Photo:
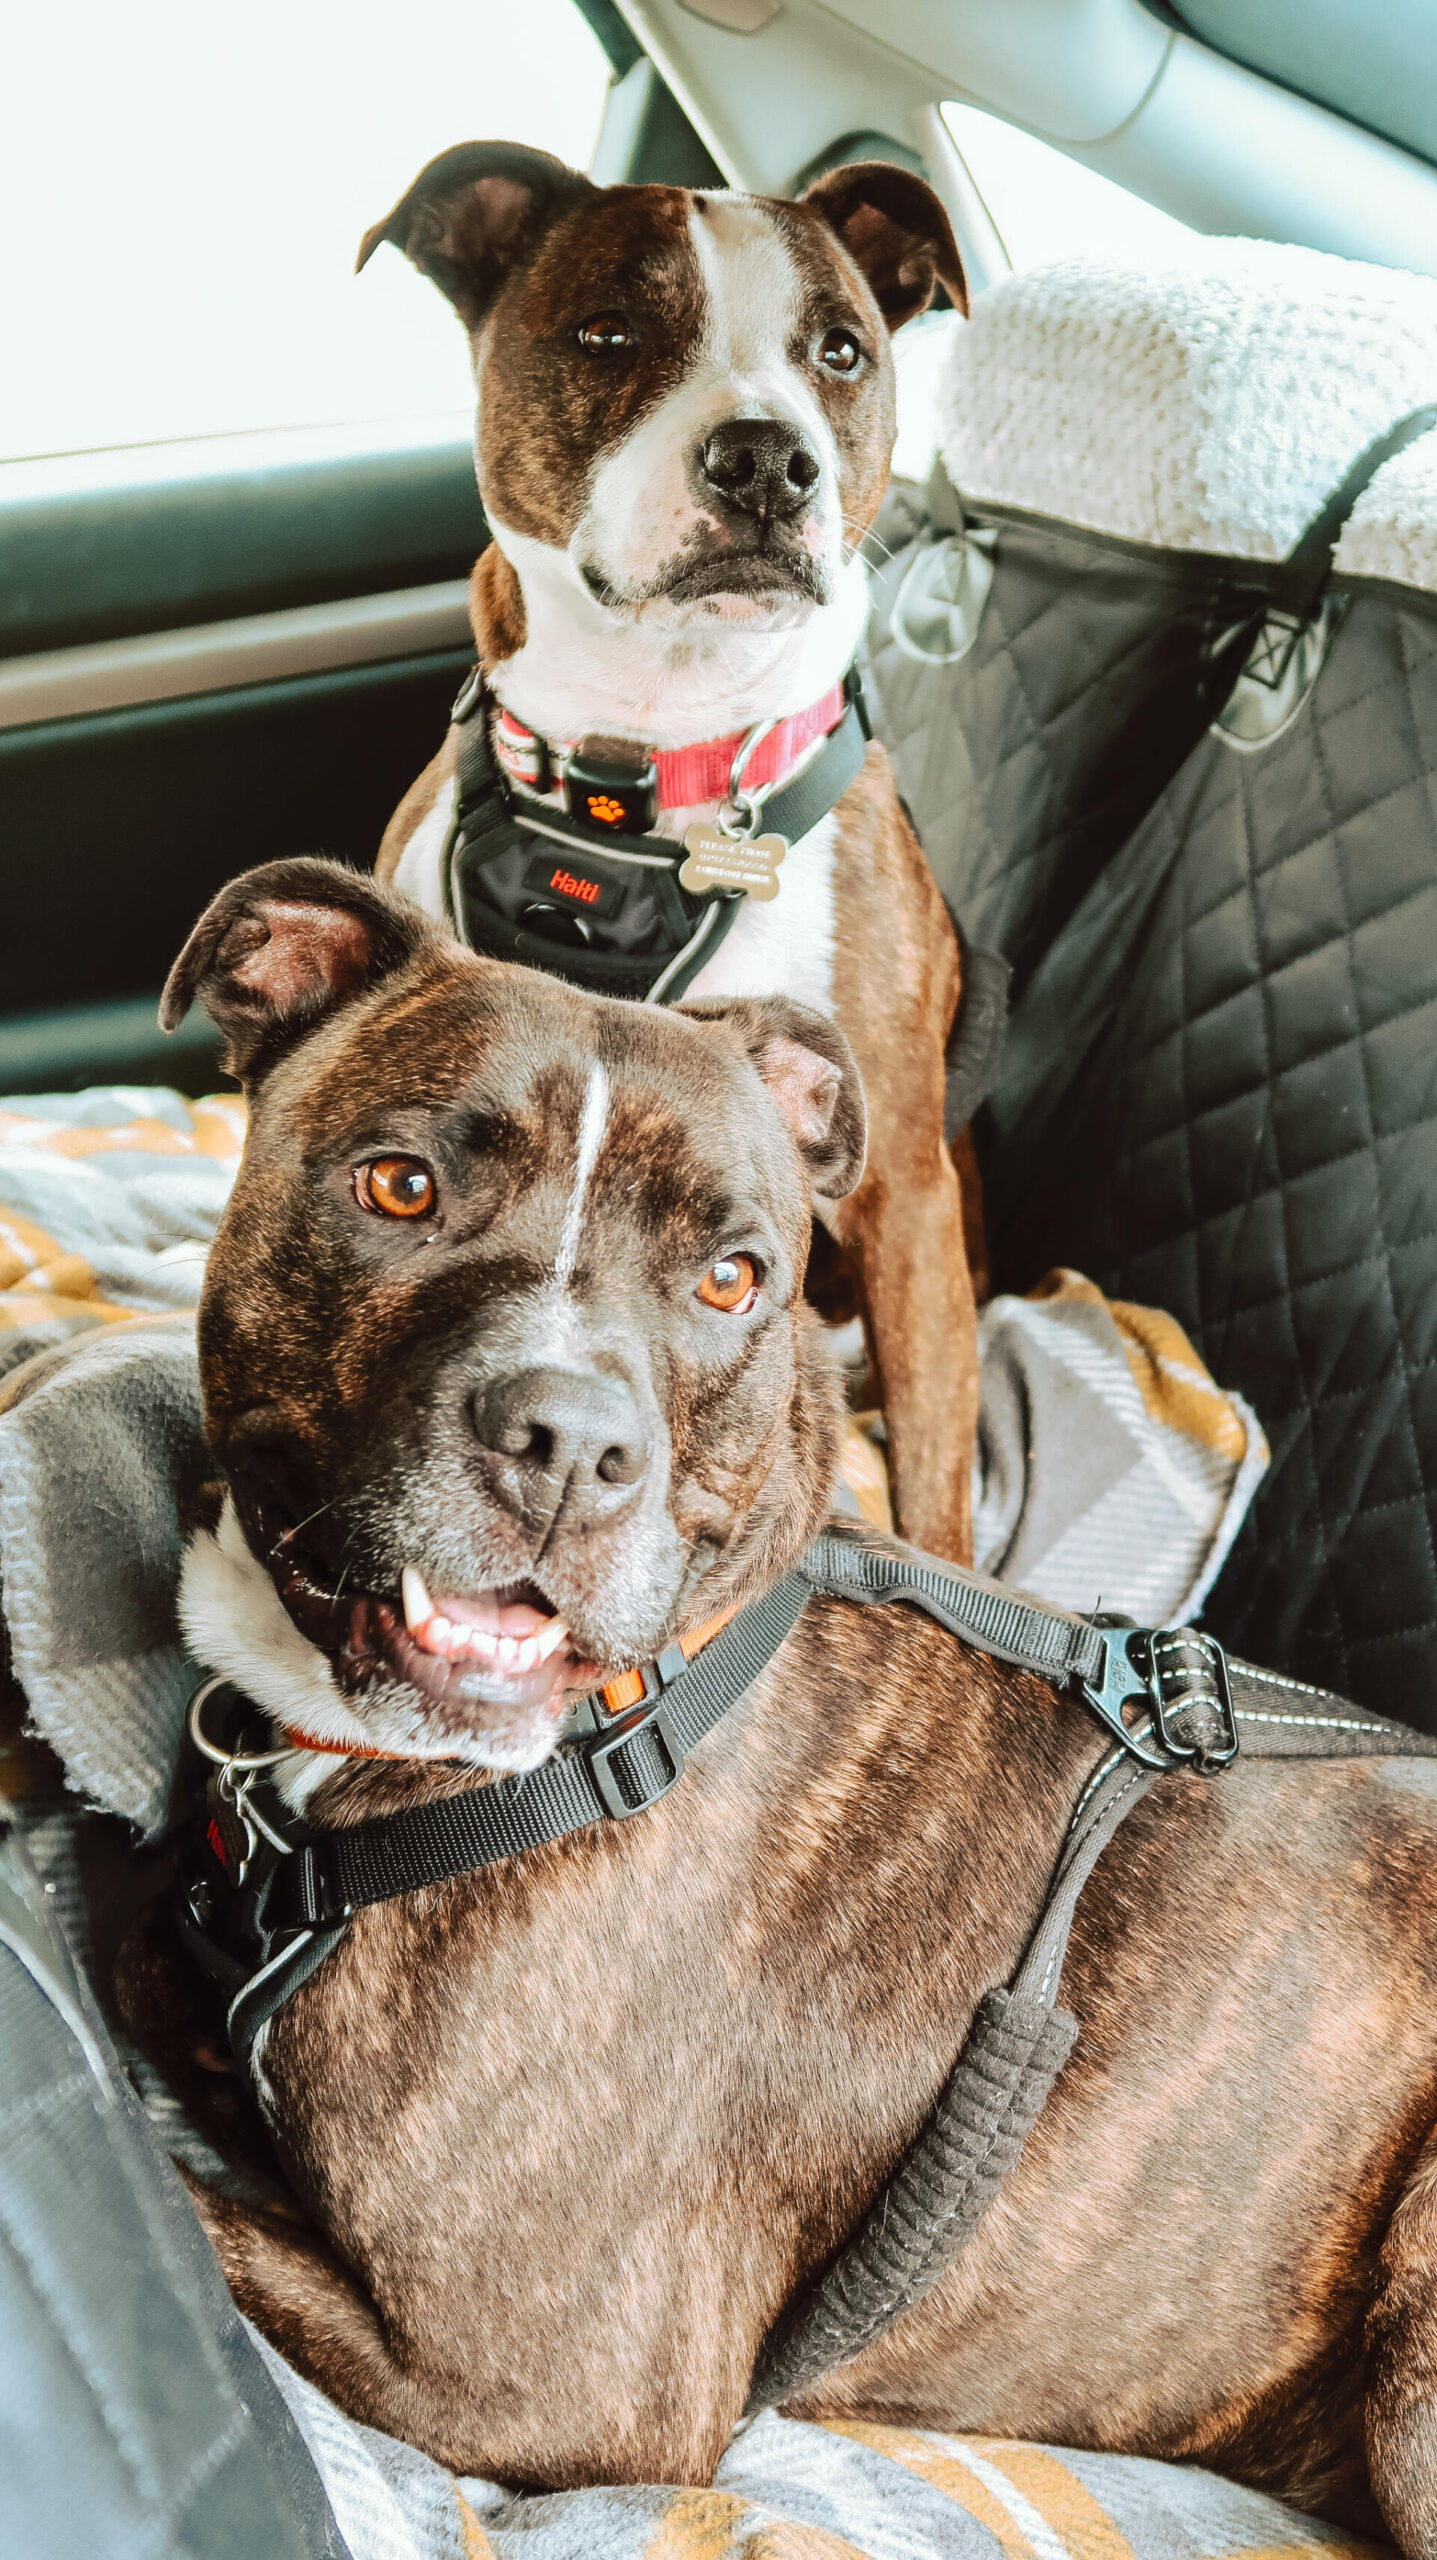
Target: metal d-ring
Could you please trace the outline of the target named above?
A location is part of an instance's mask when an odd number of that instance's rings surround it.
[[[287,1855],[293,1845],[274,1828],[251,1798],[251,1790],[257,1774],[294,1755],[292,1745],[262,1753],[231,1754],[206,1737],[200,1719],[203,1706],[216,1690],[229,1684],[225,1674],[209,1677],[191,1697],[186,1718],[188,1732],[197,1749],[218,1770],[217,1791],[229,1805],[247,1836],[234,1881],[242,1884],[259,1835],[274,1848]]]
[[[243,1755],[232,1754],[213,1742],[204,1734],[200,1721],[200,1712],[211,1695],[229,1684],[227,1675],[211,1675],[193,1694],[187,1712],[187,1727],[190,1738],[204,1757],[228,1775],[238,1772],[253,1773],[293,1756],[293,1744],[263,1753]]]
[[[753,836],[761,815],[762,801],[742,791],[742,777],[757,748],[782,724],[776,717],[754,724],[742,739],[731,764],[726,796],[717,813],[715,822],[722,833],[734,839]]]

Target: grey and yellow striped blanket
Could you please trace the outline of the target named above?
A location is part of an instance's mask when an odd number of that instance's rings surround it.
[[[1362,2560],[1374,2547],[1197,2468],[1141,2459],[858,2423],[823,2427],[765,2414],[737,2433],[710,2488],[599,2489],[512,2498],[491,2484],[452,2479],[425,2458],[344,2420],[265,2350],[324,2476],[337,2522],[359,2560],[1290,2560]]]

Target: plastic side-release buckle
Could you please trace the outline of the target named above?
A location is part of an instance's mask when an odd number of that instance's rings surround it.
[[[846,672],[843,682],[846,709],[851,708],[855,711],[865,741],[871,741],[874,734],[870,710],[866,694],[862,669],[854,662]],[[916,839],[918,831],[915,826],[913,830]]]
[[[1105,1630],[1103,1660],[1097,1678],[1080,1682],[1082,1696],[1108,1730],[1141,1766],[1160,1772],[1185,1767],[1207,1776],[1231,1764],[1240,1746],[1225,1651],[1214,1637],[1191,1627],[1146,1629],[1115,1626],[1100,1619],[1096,1623]],[[1133,1730],[1124,1711],[1135,1706],[1151,1721],[1149,1734]]]
[[[483,666],[475,665],[464,677],[450,711],[451,724],[461,725],[468,720],[483,699],[485,687]]]

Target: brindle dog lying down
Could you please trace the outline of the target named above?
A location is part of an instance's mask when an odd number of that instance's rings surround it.
[[[242,878],[205,915],[170,981],[171,1021],[197,996],[224,1029],[253,1108],[246,1159],[211,1256],[199,1330],[208,1426],[228,1499],[190,1556],[183,1604],[193,1645],[274,1719],[282,1791],[322,1831],[476,1786],[550,1754],[563,1701],[773,1583],[824,1522],[839,1444],[840,1396],[801,1286],[812,1198],[850,1189],[864,1160],[864,1108],[846,1044],[828,1021],[780,999],[670,1014],[596,999],[467,953],[370,881],[312,861]],[[849,2231],[928,2115],[983,1992],[1008,1978],[1034,1925],[1071,1808],[1106,1744],[1082,1705],[909,1614],[820,1599],[652,1810],[357,1912],[341,1942],[263,2030],[255,2075],[276,2143],[312,2226],[197,2198],[238,2303],[344,2409],[461,2469],[524,2484],[708,2480],[746,2398],[757,2349],[784,2303]],[[1409,2555],[1437,2553],[1437,1785],[1426,1764],[1239,1762],[1217,1780],[1165,1779],[1131,1817],[1083,1895],[1062,1987],[1081,2037],[1009,2185],[954,2268],[916,2309],[796,2407],[1201,2460],[1335,2517],[1386,2523]],[[132,1966],[131,2014],[172,1994],[155,1950]]]

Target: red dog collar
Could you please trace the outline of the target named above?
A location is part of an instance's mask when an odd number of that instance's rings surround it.
[[[658,811],[700,807],[725,797],[734,760],[748,733],[744,730],[679,749],[650,751],[649,764],[656,787]],[[784,718],[758,743],[744,770],[745,790],[779,785],[788,779],[816,741],[836,728],[846,709],[845,687],[841,681],[807,709]],[[493,751],[510,780],[531,791],[546,792],[563,772],[581,742],[545,740],[500,706],[493,724]]]

